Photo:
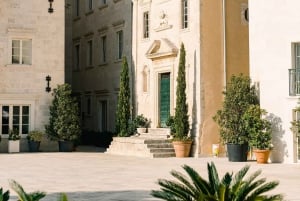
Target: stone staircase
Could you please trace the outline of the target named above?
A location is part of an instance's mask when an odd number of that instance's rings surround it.
[[[158,128],[156,129],[150,128],[147,133],[142,133],[134,136],[128,137],[114,137],[112,142],[106,152],[106,153],[120,155],[135,156],[141,157],[158,158],[175,157],[175,154],[173,146],[170,140],[170,130],[166,128]]]

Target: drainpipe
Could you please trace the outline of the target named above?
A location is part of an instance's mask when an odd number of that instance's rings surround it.
[[[223,63],[224,61],[223,66],[223,77],[224,81],[223,79],[224,88],[226,85],[226,78],[227,80],[226,75],[227,74],[226,67],[226,7],[225,9],[226,5],[226,0],[222,0],[222,16],[223,32]]]
[[[132,66],[134,66],[134,75],[132,76],[132,80],[134,84],[134,86],[132,92],[132,105],[133,107],[132,116],[136,115],[137,111],[137,92],[135,83],[136,83],[137,74],[138,56],[137,57],[138,49],[138,42],[137,38],[138,28],[138,0],[134,0],[133,3],[132,27],[133,33],[135,33],[132,41],[132,45],[134,44],[135,46],[133,50],[135,52],[134,59],[134,63],[132,60]],[[133,80],[134,78],[134,82]]]

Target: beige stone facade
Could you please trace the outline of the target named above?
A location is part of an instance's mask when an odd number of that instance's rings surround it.
[[[226,81],[231,75],[241,73],[248,74],[249,63],[248,54],[248,39],[247,4],[246,0],[235,1],[231,0],[226,1],[206,0],[197,1],[171,0],[152,1],[148,0],[135,0],[133,6],[133,61],[135,68],[134,75],[135,104],[136,114],[142,114],[151,119],[153,128],[164,126],[162,122],[162,111],[165,106],[160,101],[166,96],[162,92],[164,76],[168,76],[170,90],[168,95],[170,99],[169,108],[169,114],[174,115],[176,96],[176,80],[179,58],[178,51],[182,42],[185,46],[186,54],[187,101],[189,108],[191,134],[194,138],[193,155],[211,155],[212,143],[219,143],[218,126],[213,122],[212,117],[221,106],[222,94]]]
[[[73,92],[78,98],[80,102],[82,125],[83,129],[102,132],[115,130],[115,118],[117,99],[119,88],[119,77],[122,64],[122,57],[126,56],[129,64],[131,67],[131,26],[132,16],[131,1],[126,0],[92,1],[70,1],[71,17],[71,22],[67,22],[72,26],[71,33],[67,35],[72,37],[70,42],[69,51],[71,50],[72,60],[67,62],[68,72],[72,72],[72,77],[68,76],[68,80],[72,83]]]
[[[44,130],[44,125],[48,123],[49,111],[49,104],[52,98],[51,94],[45,91],[47,83],[45,79],[48,74],[51,78],[50,87],[54,88],[56,85],[64,82],[64,29],[64,8],[64,1],[55,1],[55,11],[52,15],[47,12],[49,5],[48,1],[25,0],[2,0],[0,3],[0,80],[0,133],[2,137],[0,152],[7,152],[7,144],[8,130],[12,128],[18,128],[22,134],[21,151],[27,151],[27,146],[25,138],[28,131],[36,129]],[[43,142],[41,149],[46,150],[50,150],[54,147],[49,147],[47,142]]]
[[[67,23],[72,26],[71,31],[66,40],[69,51],[65,56],[72,55],[72,59],[67,64],[69,72],[72,72],[72,76],[66,76],[73,86],[73,90],[80,99],[83,128],[96,131],[115,131],[115,115],[121,65],[120,58],[125,55],[129,61],[132,95],[132,115],[142,114],[151,120],[151,128],[165,127],[166,116],[174,114],[176,98],[176,81],[179,58],[179,50],[181,42],[185,45],[186,53],[187,97],[189,111],[191,134],[194,139],[193,156],[211,155],[212,144],[219,143],[218,126],[213,122],[212,117],[221,106],[222,98],[222,91],[227,81],[231,75],[240,73],[249,74],[247,0],[201,0],[197,1],[187,0],[128,0],[97,1],[70,1],[72,17]],[[121,39],[122,53],[118,52]],[[122,30],[122,38],[118,35]],[[70,37],[72,41],[67,42]]]

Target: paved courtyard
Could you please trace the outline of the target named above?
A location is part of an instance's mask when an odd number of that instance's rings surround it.
[[[36,153],[0,154],[0,186],[6,190],[9,189],[8,179],[13,179],[20,183],[27,192],[38,190],[42,190],[47,192],[47,196],[42,200],[47,201],[56,201],[59,192],[65,192],[71,201],[153,201],[158,199],[150,197],[149,192],[153,189],[157,189],[160,187],[156,184],[157,178],[172,178],[169,173],[171,169],[182,171],[181,165],[187,164],[199,171],[203,177],[207,177],[206,168],[207,163],[213,161],[216,165],[221,177],[226,171],[235,172],[247,164],[251,164],[250,173],[262,168],[262,173],[261,177],[267,177],[268,181],[275,180],[279,180],[280,184],[274,191],[285,194],[285,200],[300,200],[300,164],[273,164],[259,165],[255,162],[239,163],[228,162],[227,158],[168,158],[152,159],[111,155],[103,153],[98,150],[90,153],[84,150],[70,153]],[[15,193],[11,190],[14,200],[16,200]]]

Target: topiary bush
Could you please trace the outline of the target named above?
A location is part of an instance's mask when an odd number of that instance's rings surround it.
[[[79,111],[78,104],[76,100],[72,95],[71,85],[67,84],[57,85],[57,88],[53,90],[53,99],[49,109],[50,109],[50,113],[49,124],[45,126],[46,133],[51,140],[62,141],[75,141],[79,138],[81,131],[80,126]]]

